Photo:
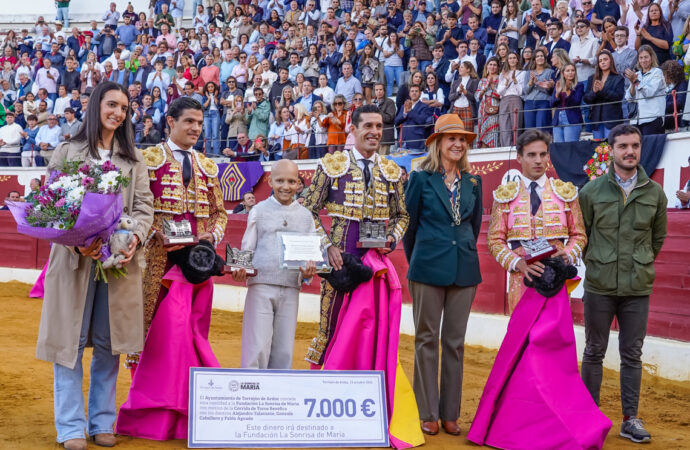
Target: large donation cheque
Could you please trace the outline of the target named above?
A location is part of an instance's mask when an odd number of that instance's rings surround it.
[[[389,442],[384,375],[382,371],[257,370],[211,368],[190,368],[190,385],[188,448],[263,447],[389,447]]]

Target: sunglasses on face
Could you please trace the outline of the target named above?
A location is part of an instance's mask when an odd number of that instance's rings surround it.
[[[345,103],[341,102],[334,102],[333,104],[337,106],[338,105],[342,105]]]
[[[584,24],[579,24],[575,27],[579,29],[580,29],[588,27]]]

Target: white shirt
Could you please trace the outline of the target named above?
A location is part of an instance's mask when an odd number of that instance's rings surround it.
[[[5,152],[19,153],[20,149],[21,133],[23,130],[21,126],[16,123],[10,125],[8,124],[0,128],[0,139],[6,143],[0,147],[0,151]]]
[[[502,72],[499,76],[497,87],[497,91],[501,96],[501,97],[513,95],[517,96],[521,96],[526,72],[524,71],[518,70],[516,71]],[[515,74],[516,83],[513,79],[513,73]],[[506,86],[506,80],[508,83]]]
[[[335,91],[328,86],[324,87],[320,87],[314,90],[313,94],[318,96],[322,98],[326,105],[331,105],[334,99],[335,95]]]
[[[598,49],[599,43],[597,39],[589,35],[587,35],[583,40],[578,36],[573,36],[571,40],[571,46],[569,52],[569,56],[572,62],[576,57],[580,57],[583,60],[587,60],[588,64],[581,62],[575,64],[578,80],[586,82],[588,78],[594,74],[596,61],[596,53]]]
[[[177,161],[183,166],[184,160],[184,155],[180,152],[188,152],[192,157],[192,148],[186,150],[182,149],[179,145],[175,144],[171,139],[167,139],[166,143],[172,152],[175,159]]]
[[[469,106],[469,101],[465,94],[460,94],[458,98],[454,102],[453,106],[458,108],[467,107]],[[462,86],[466,89],[470,78],[469,76],[463,76],[465,77],[461,77],[461,81],[458,87]]]
[[[548,177],[544,173],[538,180],[532,180],[526,177],[525,175],[521,174],[520,176],[523,182],[525,188],[528,192],[532,192],[530,186],[533,181],[536,181],[537,183],[536,191],[540,199],[542,199],[542,194]]]
[[[360,151],[355,148],[353,151],[354,156],[358,166],[362,170],[364,170],[365,164],[365,160],[371,162],[367,165],[369,166],[370,173],[373,172],[374,165],[378,162],[378,155],[379,154],[375,153],[367,159]]]
[[[54,104],[53,113],[60,116],[64,115],[64,110],[68,107],[70,106],[70,97],[66,96],[64,97],[59,97],[55,100]]]

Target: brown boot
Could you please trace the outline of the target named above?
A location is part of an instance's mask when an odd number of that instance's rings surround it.
[[[114,447],[117,443],[115,436],[111,433],[102,433],[100,434],[96,434],[93,438],[96,445],[103,447]]]
[[[86,439],[82,438],[77,438],[75,439],[70,439],[64,442],[63,445],[66,450],[87,450],[87,443]]]
[[[424,421],[426,422],[422,422],[421,428],[423,432],[424,433],[430,435],[435,435],[439,432],[439,428],[438,421]]]
[[[457,436],[461,434],[461,430],[459,425],[458,425],[456,421],[443,421],[442,424],[443,428],[445,432],[452,435]]]

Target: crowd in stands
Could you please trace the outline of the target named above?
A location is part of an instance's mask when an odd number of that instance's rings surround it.
[[[0,165],[43,165],[57,144],[74,136],[93,87],[106,79],[128,87],[137,146],[157,145],[166,135],[166,108],[173,99],[186,95],[197,99],[204,107],[204,131],[198,147],[209,155],[245,159],[314,158],[349,145],[350,113],[361,104],[374,103],[382,110],[384,121],[382,154],[401,148],[421,152],[436,117],[448,111],[460,115],[467,129],[478,133],[478,147],[511,146],[523,128],[540,128],[553,134],[555,142],[578,141],[585,130],[600,140],[618,123],[630,121],[648,135],[683,126],[690,58],[690,0],[543,0],[283,0],[193,1],[194,17],[183,14],[185,0],[151,0],[149,10],[136,12],[131,4],[104,3],[104,14],[84,29],[69,26],[69,2],[56,2],[58,20],[49,22],[40,16],[33,27],[9,31],[0,41]]]

